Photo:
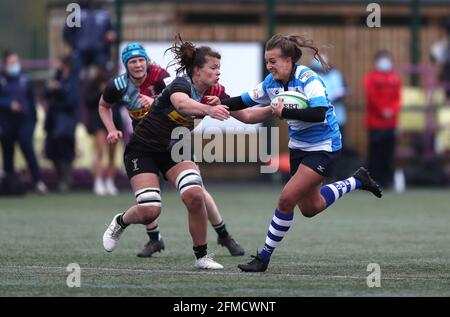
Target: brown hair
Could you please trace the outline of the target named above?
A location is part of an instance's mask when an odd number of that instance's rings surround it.
[[[266,43],[265,48],[266,51],[271,50],[276,48],[280,48],[283,57],[291,57],[293,64],[299,61],[302,56],[302,52],[301,48],[308,48],[314,51],[314,58],[318,60],[322,65],[325,71],[329,71],[330,67],[324,60],[320,54],[318,48],[313,45],[313,41],[306,39],[300,35],[289,35],[285,36],[280,34],[276,34],[269,39]]]
[[[17,53],[13,51],[9,50],[4,50],[6,51],[3,51],[2,55],[2,59],[3,65],[5,65],[7,61],[8,58],[13,55],[17,55]]]
[[[169,48],[164,52],[170,51],[174,54],[175,58],[173,62],[168,65],[168,67],[178,64],[179,66],[176,70],[176,74],[178,75],[183,72],[185,72],[190,76],[192,76],[194,67],[203,67],[206,62],[206,56],[208,56],[220,59],[221,55],[207,46],[196,47],[193,43],[186,41],[182,41],[180,34],[177,34],[175,38],[175,43]]]
[[[380,58],[385,57],[392,58],[392,57],[389,51],[384,49],[382,50],[380,50],[375,53],[374,58],[375,61],[379,59]]]

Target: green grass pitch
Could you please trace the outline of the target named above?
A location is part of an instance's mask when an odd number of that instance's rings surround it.
[[[276,297],[287,296],[450,296],[450,195],[448,190],[412,190],[402,194],[388,193],[380,200],[365,192],[351,193],[314,218],[306,219],[297,211],[290,231],[274,254],[268,270],[257,274],[241,273],[236,264],[249,261],[249,256],[262,246],[281,186],[275,185],[251,188],[213,187],[209,188],[219,206],[230,233],[245,247],[246,255],[242,257],[231,257],[226,249],[217,245],[215,232],[210,226],[208,250],[226,269],[219,271],[200,271],[194,268],[194,258],[187,223],[187,213],[176,191],[163,191],[163,209],[160,221],[161,232],[166,244],[166,250],[149,258],[137,258],[136,254],[148,240],[142,225],[130,226],[124,233],[116,250],[110,254],[103,250],[101,240],[104,231],[114,215],[133,203],[133,194],[126,192],[111,198],[96,197],[90,193],[52,194],[46,196],[30,195],[23,198],[0,198],[0,296],[225,296],[229,297],[264,296]],[[69,263],[78,263],[81,268],[81,288],[69,288],[66,283],[68,273],[65,269]],[[368,288],[366,281],[369,274],[366,267],[371,263],[378,263],[381,269],[381,287]]]

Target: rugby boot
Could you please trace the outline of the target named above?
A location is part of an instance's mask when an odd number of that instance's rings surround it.
[[[218,236],[217,244],[218,242],[218,244],[227,248],[232,256],[241,256],[245,254],[245,252],[243,248],[237,243],[231,235],[227,234],[227,235],[222,237]]]
[[[156,252],[160,252],[165,249],[164,241],[161,239],[157,241],[155,240],[149,240],[146,244],[144,248],[136,255],[139,257],[152,257],[152,254]]]
[[[261,256],[257,253],[257,255],[256,256],[252,255],[253,260],[246,264],[239,264],[238,267],[239,268],[244,272],[265,272],[268,266],[268,264],[264,263],[264,262]]]
[[[382,196],[382,191],[379,185],[374,181],[370,175],[370,174],[366,168],[362,167],[360,167],[353,175],[354,178],[360,181],[362,185],[361,189],[369,191],[375,195],[376,197],[381,198]]]

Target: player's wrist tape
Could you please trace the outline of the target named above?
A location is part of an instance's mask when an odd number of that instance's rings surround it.
[[[234,111],[241,110],[247,108],[240,95],[235,97],[233,97],[222,100],[221,103],[229,107],[229,111]]]
[[[282,118],[287,119],[293,119],[302,121],[307,122],[321,122],[325,120],[325,118],[326,112],[328,108],[326,107],[313,107],[315,108],[297,109],[291,109],[283,108],[281,115]]]

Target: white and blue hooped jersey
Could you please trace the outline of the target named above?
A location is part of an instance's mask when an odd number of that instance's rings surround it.
[[[341,141],[341,134],[337,123],[333,105],[329,101],[323,81],[314,71],[307,67],[302,65],[295,65],[291,78],[286,85],[279,81],[275,80],[271,73],[266,77],[264,81],[255,88],[243,93],[241,97],[244,103],[248,106],[253,106],[259,104],[270,104],[271,100],[278,94],[286,90],[299,92],[304,94],[308,99],[309,107],[328,107],[324,122],[307,122],[291,119],[287,119],[290,140],[288,146],[292,149],[299,149],[305,151],[323,151],[332,152],[340,150],[342,146]]]

